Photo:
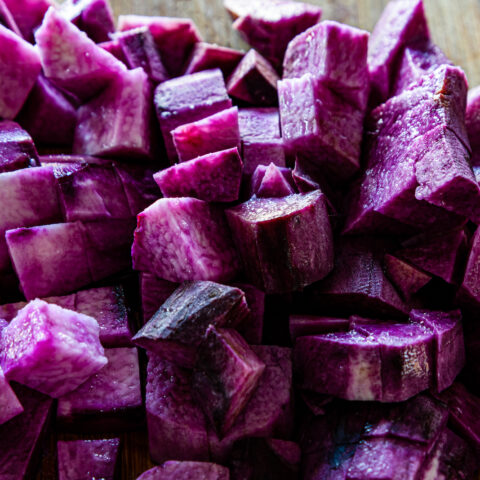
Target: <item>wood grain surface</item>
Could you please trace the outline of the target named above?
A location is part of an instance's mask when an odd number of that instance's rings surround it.
[[[480,84],[480,0],[424,0],[428,18],[434,40],[445,52],[453,62],[461,66],[467,74],[471,88]],[[231,20],[222,7],[222,0],[111,0],[116,15],[132,13],[133,14],[190,17],[195,21],[205,41],[246,49],[247,45],[242,42],[231,28]],[[310,2],[321,6],[324,12],[323,19],[332,19],[363,28],[371,31],[388,0],[310,0]],[[121,480],[133,480],[145,470],[153,466],[149,458],[146,431],[142,431],[120,435],[123,442],[121,458]],[[43,456],[41,469],[38,475],[38,480],[56,480],[56,438],[52,433]],[[60,435],[60,438],[76,438],[73,436]]]

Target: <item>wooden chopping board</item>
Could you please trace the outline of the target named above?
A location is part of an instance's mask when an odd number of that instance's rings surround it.
[[[424,0],[428,18],[434,40],[454,63],[462,67],[467,74],[470,86],[480,85],[480,2],[476,0]],[[129,14],[172,16],[193,18],[205,41],[244,49],[248,48],[231,28],[231,20],[223,8],[221,0],[111,0],[116,15]],[[388,0],[310,0],[311,3],[320,5],[323,9],[323,19],[332,19],[371,31]],[[121,480],[133,480],[144,471],[153,466],[149,458],[146,431],[120,435],[123,442],[121,458]],[[38,475],[38,480],[56,480],[56,439],[51,435],[42,462],[41,470]],[[77,438],[73,435],[61,436],[62,439]]]

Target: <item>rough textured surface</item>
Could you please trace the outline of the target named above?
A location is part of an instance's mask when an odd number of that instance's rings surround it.
[[[195,479],[202,480],[229,480],[230,476],[227,468],[216,464],[204,462],[187,462],[169,461],[144,473],[136,480],[191,480]]]

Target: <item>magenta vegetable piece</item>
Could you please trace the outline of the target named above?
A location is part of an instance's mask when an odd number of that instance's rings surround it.
[[[146,391],[146,405],[150,455],[154,461],[160,463],[168,459],[187,460],[209,460],[209,451],[205,418],[200,406],[192,399],[191,382],[192,373],[188,370],[180,368],[153,354],[149,354]]]
[[[197,42],[194,46],[190,57],[186,65],[183,75],[186,75],[209,69],[219,68],[221,70],[225,77],[228,77],[236,67],[244,56],[244,52],[221,46],[204,42]]]
[[[219,112],[203,119],[177,127],[171,133],[180,163],[203,155],[237,147],[240,147],[240,138],[238,118],[238,107],[233,107]]]
[[[476,166],[480,164],[480,91],[480,87],[472,88],[468,93],[468,97],[466,115],[465,119],[468,136],[473,153],[472,160],[472,165]]]
[[[98,96],[79,108],[73,149],[74,153],[80,154],[104,156],[137,157],[148,157],[152,156],[151,133],[151,86],[147,76],[141,68],[119,73],[106,89]]]
[[[114,480],[119,458],[120,438],[110,438],[112,439],[90,440],[80,440],[58,441],[57,445],[58,455],[58,464],[59,480],[70,480],[74,479],[83,480],[90,480],[94,478],[101,478],[105,480]]]
[[[228,281],[238,273],[238,261],[223,214],[214,206],[200,200],[191,198],[165,198],[159,200],[138,215],[137,224],[132,250],[133,265],[136,270],[152,272],[161,278],[174,282],[197,280]]]
[[[76,295],[74,294],[64,296],[54,296],[42,298],[45,302],[54,304],[69,310],[76,310]],[[0,318],[5,319],[8,323],[16,317],[19,311],[27,305],[27,302],[17,302],[15,303],[0,305]]]
[[[56,85],[83,100],[89,99],[105,87],[111,81],[126,70],[125,65],[97,45],[74,25],[53,8],[49,8],[41,26],[35,33],[35,38],[38,46],[44,74],[49,79]]]
[[[403,47],[408,43],[423,40],[429,40],[430,36],[422,0],[394,0],[389,3],[383,12],[381,17],[377,23],[369,41],[368,62],[373,92],[380,102],[386,100],[389,96],[393,85],[395,64],[398,60]]]
[[[246,299],[250,312],[250,313],[245,320],[236,326],[237,330],[249,344],[258,345],[262,343],[263,330],[265,307],[265,293],[253,286],[248,284],[241,283],[233,285],[245,292]],[[0,317],[1,315],[1,308],[0,306]]]
[[[312,315],[291,315],[289,321],[289,329],[292,340],[294,341],[299,337],[306,336],[310,336],[335,332],[346,332],[350,330],[350,319],[327,317],[323,317]]]
[[[192,123],[210,116],[223,110],[232,107],[232,103],[228,96],[222,73],[219,69],[214,69],[200,72],[167,81],[158,86],[155,91],[154,102],[168,157],[171,163],[175,162],[177,157],[171,133],[176,128],[182,125]]]
[[[10,121],[0,121],[0,173],[2,173],[38,165],[38,154],[33,141],[29,133],[20,127],[17,123]]]
[[[143,321],[146,322],[154,315],[161,306],[170,296],[178,288],[178,284],[159,278],[152,274],[147,272],[141,272],[140,277],[140,286],[142,305]],[[1,314],[1,306],[0,308],[0,316]]]
[[[283,197],[292,194],[296,193],[292,186],[293,180],[291,177],[291,172],[289,169],[281,170],[281,167],[277,167],[275,164],[271,163],[264,171],[260,182],[258,183],[259,178],[263,169],[261,165],[257,167],[252,178],[252,193],[258,197],[263,198]]]
[[[99,340],[99,326],[95,319],[37,299],[31,302],[19,312],[17,316],[2,333],[2,366],[7,377],[56,398],[72,391],[108,363]]]
[[[245,55],[229,78],[227,84],[227,92],[233,97],[244,102],[259,106],[271,106],[278,104],[277,87],[277,83],[280,79],[277,73],[270,63],[261,55],[256,51],[252,49]]]
[[[237,147],[204,155],[196,158],[170,167],[155,174],[154,178],[165,197],[192,197],[208,202],[232,202],[238,200],[242,176],[242,162],[238,153]]]
[[[164,63],[171,76],[177,76],[182,74],[184,65],[192,49],[196,43],[201,41],[200,35],[192,19],[148,16],[126,15],[120,15],[118,21],[118,31],[124,31],[143,26],[148,26],[154,38],[161,55]]]
[[[126,65],[127,65],[127,59],[126,59],[122,49],[118,40],[109,40],[111,41],[102,42],[98,44],[98,46],[105,50],[116,58],[120,61]]]
[[[254,198],[245,203],[227,210],[227,217],[249,281],[267,293],[283,293],[300,289],[326,276],[333,269],[333,254],[332,233],[325,203],[325,196],[319,191],[308,194],[297,194],[277,199]]]
[[[480,229],[477,229],[471,241],[471,245],[467,263],[463,279],[458,294],[461,301],[468,306],[478,307],[480,300],[479,277],[480,273],[478,269],[478,266],[480,262]]]
[[[249,312],[244,293],[240,289],[207,281],[183,283],[164,303],[153,316],[133,338],[136,344],[174,363],[184,367],[192,368],[195,364],[196,352],[204,337],[209,325],[232,327],[242,323],[248,316]]]
[[[163,465],[155,467],[143,473],[137,480],[189,480],[193,479],[212,480],[229,480],[230,476],[227,468],[213,463],[185,461],[184,462],[174,461],[166,461]]]
[[[0,403],[2,407],[0,411],[0,425],[1,425],[7,422],[11,419],[20,414],[24,411],[23,407],[20,403],[15,393],[10,386],[4,375],[2,368],[0,366]],[[6,326],[0,326],[0,337],[1,339],[2,332]]]
[[[11,13],[4,0],[0,0],[0,24],[11,30],[15,33],[21,37],[23,36]]]
[[[55,3],[51,0],[4,0],[4,2],[10,11],[24,38],[28,41],[33,43],[35,29],[41,24],[46,12]]]
[[[211,324],[199,346],[192,383],[193,398],[199,403],[216,432],[221,436],[228,432],[250,399],[265,369],[265,365],[256,355],[239,333],[231,329],[217,329]]]

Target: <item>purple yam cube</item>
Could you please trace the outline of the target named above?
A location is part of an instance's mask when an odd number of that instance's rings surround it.
[[[152,82],[156,84],[160,83],[168,79],[169,75],[164,66],[159,52],[156,46],[153,36],[147,26],[145,26],[117,34],[115,37],[118,41],[122,50],[128,66],[130,69],[143,68]]]
[[[472,88],[468,93],[468,97],[466,115],[466,126],[470,143],[473,153],[472,163],[474,166],[479,164],[480,142],[480,87]]]
[[[233,327],[245,320],[248,316],[249,312],[244,293],[240,289],[211,282],[203,281],[201,282],[188,282],[181,285],[163,304],[153,316],[135,336],[133,340],[136,344],[174,363],[190,368],[194,366],[197,350],[203,339],[209,325]]]
[[[237,147],[240,147],[240,138],[238,118],[238,107],[233,107],[219,112],[203,119],[177,127],[171,133],[176,150],[178,154],[179,161],[182,162],[207,154]]]
[[[192,398],[191,382],[192,372],[174,365],[153,354],[149,354],[149,359],[147,371],[146,404],[150,455],[154,461],[160,463],[168,459],[205,461],[209,459],[209,451],[205,417],[200,407]]]
[[[49,7],[54,5],[53,0],[4,0],[5,3],[12,15],[21,32],[22,36],[28,41],[33,43],[34,39],[34,32],[38,26],[42,23],[43,18]]]
[[[108,52],[120,61],[126,65],[127,65],[127,59],[126,59],[122,49],[118,40],[110,40],[110,41],[99,43],[98,46],[102,48]]]
[[[79,154],[105,156],[134,157],[148,157],[152,156],[151,133],[151,86],[147,76],[143,70],[139,68],[133,70],[120,73],[101,94],[82,106],[78,112],[78,118],[73,148],[74,153]]]
[[[266,168],[261,168],[265,166],[259,165],[252,176],[252,193],[258,197],[263,198],[275,198],[282,197],[296,193],[294,187],[292,186],[293,180],[290,169],[282,169],[281,167],[277,167],[273,162]]]
[[[23,36],[12,14],[6,4],[4,0],[0,0],[0,24],[11,30],[22,38]]]
[[[108,363],[99,340],[99,326],[95,319],[37,299],[31,302],[19,312],[17,316],[2,333],[2,366],[7,377],[51,396],[57,398],[75,389]]]
[[[178,288],[178,284],[159,278],[152,274],[147,272],[141,272],[140,277],[140,285],[143,320],[145,324],[157,311],[161,306],[170,296]],[[1,314],[1,308],[0,310],[0,316]]]
[[[19,123],[30,133],[35,141],[41,144],[60,146],[70,146],[73,142],[75,127],[77,119],[76,109],[72,102],[63,92],[58,89],[46,78],[40,75],[27,100],[18,118]]]
[[[211,463],[203,462],[181,461],[166,461],[163,465],[155,467],[143,473],[137,480],[190,480],[194,479],[211,480],[229,480],[230,476],[227,468],[223,466]]]
[[[120,285],[115,287],[104,287],[81,291],[77,292],[75,299],[75,310],[80,313],[91,316],[97,320],[100,328],[100,341],[104,347],[112,348],[115,347],[127,347],[132,345],[131,339],[132,335],[130,327],[124,291]]]
[[[120,15],[118,21],[118,31],[124,31],[144,26],[148,26],[154,38],[161,55],[163,62],[171,76],[176,76],[181,75],[185,64],[192,49],[196,43],[201,41],[200,35],[195,25],[191,19],[183,18],[160,17],[152,16]]]
[[[192,197],[208,202],[232,202],[239,199],[243,165],[236,147],[228,149],[214,153],[209,153],[191,160],[170,167],[155,174],[154,178],[165,197]]]
[[[108,364],[98,371],[75,390],[59,398],[57,412],[58,420],[65,428],[84,431],[121,431],[125,429],[136,428],[141,425],[142,413],[142,402],[138,354],[136,348],[110,348],[105,350],[105,355],[108,360]]]
[[[0,425],[5,423],[14,417],[22,413],[24,409],[5,377],[2,369],[0,366],[0,404],[2,407],[0,411]],[[0,339],[2,336],[2,331],[7,327],[4,324],[0,329]],[[2,322],[3,325],[3,319]]]
[[[333,255],[332,232],[326,208],[324,196],[319,190],[308,194],[298,194],[276,199],[254,198],[245,203],[227,210],[227,217],[249,281],[267,293],[284,293],[300,289],[326,276],[333,269]]]
[[[3,52],[2,58],[0,62],[0,74],[2,77],[2,94],[0,97],[0,117],[4,119],[14,119],[20,111],[26,101],[29,94],[36,82],[41,70],[40,58],[37,49],[10,30],[2,25],[0,25],[0,47]]]
[[[141,271],[149,271],[164,279],[174,282],[197,280],[228,281],[238,273],[238,261],[223,213],[214,206],[200,200],[191,198],[165,198],[159,200],[138,215],[137,224],[132,250],[132,256],[134,268]]]
[[[209,69],[219,68],[226,78],[229,76],[239,63],[244,56],[244,52],[221,46],[215,44],[211,44],[203,42],[197,42],[194,46],[190,57],[186,65],[183,75],[186,75]]]
[[[364,111],[368,103],[369,88],[369,75],[367,63],[367,56],[369,33],[359,29],[333,21],[325,21],[312,27],[294,38],[288,45],[283,64],[283,78],[298,78],[307,73],[312,74],[318,81],[327,86],[359,109]]]
[[[32,138],[29,133],[20,127],[17,123],[10,121],[0,121],[0,173],[3,173],[19,169],[38,165],[38,154]]]
[[[119,458],[120,438],[110,438],[112,439],[92,440],[78,440],[60,441],[57,443],[58,457],[58,468],[59,480],[70,480],[74,478],[85,478],[89,476],[92,478],[101,478],[105,480],[114,480]]]
[[[287,183],[287,187],[290,193],[296,193],[296,186],[293,177],[293,173],[291,169],[284,167],[280,167],[271,162],[268,166],[264,165],[258,165],[253,174],[250,180],[250,193],[251,195],[255,194],[261,186],[262,183],[266,175],[268,168],[270,174],[267,178],[275,179],[279,176],[276,174],[279,173]],[[278,177],[278,181],[278,182],[283,183]],[[269,185],[270,181],[266,184]],[[272,196],[278,196],[277,194]],[[279,196],[285,196],[284,194]]]
[[[171,133],[175,128],[185,124],[194,122],[210,116],[223,110],[232,107],[232,103],[228,96],[222,73],[219,69],[214,69],[200,72],[167,81],[158,86],[155,92],[154,102],[168,157],[171,163],[176,162],[177,156]]]
[[[368,62],[373,93],[379,102],[386,100],[390,94],[394,79],[393,75],[395,66],[403,47],[408,43],[423,40],[429,40],[430,36],[422,0],[394,0],[389,3],[383,12],[381,17],[377,23],[369,41]]]
[[[272,106],[278,104],[277,83],[280,79],[277,73],[270,63],[261,55],[256,51],[252,49],[246,54],[228,79],[227,86],[227,90],[230,96],[247,103],[258,106]]]
[[[289,319],[289,329],[292,340],[295,341],[298,337],[307,336],[314,336],[320,334],[336,332],[346,332],[350,330],[350,320],[342,318],[322,317],[311,315],[291,315]]]
[[[195,400],[200,404],[210,423],[219,435],[223,436],[231,427],[250,399],[266,366],[256,355],[239,333],[231,329],[216,329],[211,325],[207,330],[203,341],[199,346],[192,383],[193,395]]]
[[[245,294],[250,313],[243,322],[239,323],[236,327],[237,330],[249,344],[258,345],[262,343],[263,330],[265,307],[265,293],[253,286],[248,284],[240,283],[241,284],[233,284],[242,290]],[[1,315],[1,308],[0,310],[0,317]]]
[[[478,265],[480,261],[480,229],[477,229],[472,237],[470,251],[468,255],[468,259],[462,283],[458,294],[461,301],[468,306],[478,307],[480,303],[479,274]]]
[[[35,33],[35,37],[38,47],[45,76],[58,86],[82,100],[87,100],[96,94],[118,75],[122,74],[126,69],[125,65],[103,49],[99,47],[88,37],[52,7],[47,12],[41,26]]]

